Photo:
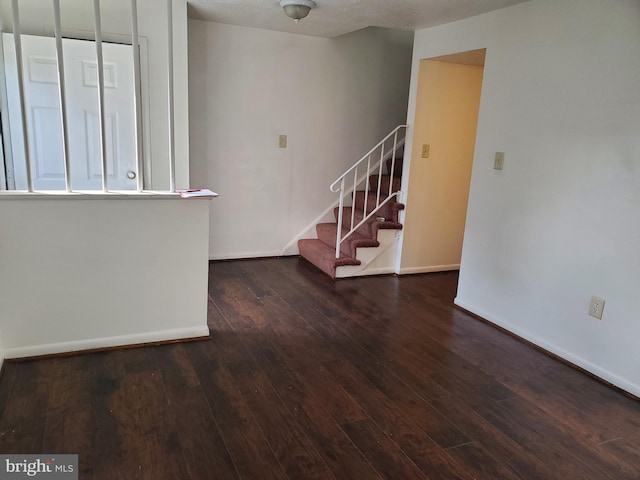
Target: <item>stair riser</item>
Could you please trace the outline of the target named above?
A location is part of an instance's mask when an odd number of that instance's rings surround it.
[[[343,211],[342,225],[343,227],[343,235],[347,232],[352,228],[351,217],[351,208],[345,208]],[[359,234],[369,238],[373,238],[372,231],[370,227],[370,222],[366,222],[355,231]],[[354,227],[362,220],[363,216],[361,210],[356,210],[354,215],[353,222]],[[337,222],[338,212],[337,207],[334,212]]]
[[[389,192],[389,188],[390,184],[389,177],[383,177],[380,186],[380,194],[386,196]],[[378,178],[374,176],[369,178],[369,190],[377,194],[378,182]],[[401,179],[394,177],[391,182],[391,186],[392,192],[400,191],[401,185]]]
[[[382,217],[393,221],[397,221],[397,208],[395,200],[392,199],[381,207],[376,214],[377,217]],[[375,209],[377,197],[376,193],[369,193],[367,200],[367,213],[372,213]],[[365,192],[357,192],[355,201],[356,209],[362,211],[364,206],[364,200]],[[381,203],[387,196],[381,196]]]
[[[398,178],[402,176],[403,165],[403,161],[402,154],[400,154],[396,157],[393,168],[394,169],[393,176]],[[386,170],[389,175],[391,173],[392,163],[392,159],[388,159],[386,162]]]

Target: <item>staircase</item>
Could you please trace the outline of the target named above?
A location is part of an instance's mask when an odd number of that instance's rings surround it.
[[[340,192],[340,205],[334,211],[335,223],[320,223],[316,225],[317,239],[302,239],[298,241],[300,255],[332,278],[380,273],[373,270],[367,271],[365,263],[372,263],[383,251],[374,251],[388,249],[395,244],[396,232],[403,228],[398,216],[404,205],[396,201],[401,185],[402,163],[403,148],[398,146],[397,132],[402,126],[396,129],[374,149],[380,148],[381,158],[375,165],[371,166],[371,152],[344,174],[334,185],[341,181]],[[345,178],[348,174],[353,175],[353,184],[360,186],[345,192]],[[366,175],[360,183],[358,179],[358,166],[363,160],[366,167]],[[386,155],[390,157],[385,159],[385,143],[395,133],[393,140],[393,147]],[[342,238],[339,249],[335,248],[338,237]],[[343,200],[346,195],[349,205],[344,205]],[[342,228],[337,228],[340,223]]]

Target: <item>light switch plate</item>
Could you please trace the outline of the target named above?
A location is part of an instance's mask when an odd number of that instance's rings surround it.
[[[279,148],[287,148],[287,135],[279,135]]]
[[[422,152],[421,157],[424,158],[428,158],[429,156],[430,145],[428,144],[423,144],[422,148]]]
[[[495,153],[494,164],[494,169],[498,170],[502,170],[504,166],[504,152],[497,152]]]

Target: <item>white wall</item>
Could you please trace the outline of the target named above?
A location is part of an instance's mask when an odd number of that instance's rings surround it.
[[[635,394],[640,395],[640,323],[638,293],[640,282],[640,221],[640,87],[640,3],[634,0],[536,0],[513,7],[416,33],[408,118],[414,118],[419,59],[485,47],[487,51],[457,304],[524,337]],[[591,295],[607,299],[602,321],[586,315]],[[504,171],[492,170],[494,152],[505,151]]]
[[[168,105],[167,54],[168,48],[166,3],[155,0],[138,0],[138,15],[139,35],[146,44],[146,56],[142,55],[141,60],[144,77],[143,87],[147,92],[143,100],[148,109],[148,114],[143,120],[147,133],[146,147],[150,156],[151,168],[151,178],[147,178],[147,189],[163,190],[168,188],[169,163],[168,146]],[[174,70],[175,147],[176,155],[176,183],[179,189],[188,187],[189,175],[188,59],[187,52],[187,11],[186,0],[173,0]],[[129,0],[110,0],[101,2],[101,21],[105,41],[131,42],[131,16]],[[63,34],[72,38],[93,38],[94,24],[93,2],[86,0],[66,0],[61,3],[61,18]],[[22,33],[49,36],[53,35],[53,14],[52,3],[39,0],[19,0],[19,9]],[[0,23],[3,31],[12,32],[12,20],[11,1],[0,0]]]
[[[0,246],[0,289],[2,348],[6,357],[11,358],[208,335],[207,320],[208,244],[207,240],[209,200],[186,200],[174,197],[170,199],[41,199],[19,200],[4,198],[0,202]]]
[[[328,189],[330,183],[398,124],[405,123],[413,33],[372,27],[334,40],[191,20],[189,24],[189,55],[191,150],[191,183],[195,186],[208,186],[220,193],[211,210],[210,258],[231,258],[276,255],[337,198]],[[288,148],[278,149],[279,134],[288,135]],[[284,253],[298,253],[295,244]]]

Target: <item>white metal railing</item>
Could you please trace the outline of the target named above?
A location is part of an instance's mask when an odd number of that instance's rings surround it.
[[[399,125],[357,162],[331,184],[330,190],[339,194],[338,205],[336,244],[336,258],[340,257],[341,244],[359,228],[375,215],[380,208],[398,195],[399,191],[393,191],[393,181],[395,169],[396,152],[398,148],[404,144],[404,136],[406,132],[406,125]],[[363,183],[365,183],[362,211],[363,218],[355,224],[357,203],[356,205],[357,188]],[[368,199],[370,191],[370,179],[372,175],[377,176],[376,187],[376,202],[370,212]],[[350,196],[351,212],[348,231],[343,235],[343,221],[345,201]],[[391,159],[387,193],[382,193],[383,167],[386,159]],[[393,143],[390,149],[385,148],[389,143]],[[372,161],[379,150],[379,157]],[[366,172],[363,168],[366,163]]]
[[[23,146],[24,150],[27,192],[34,193],[33,164],[33,153],[30,146],[25,87],[20,16],[18,0],[12,0],[13,35],[15,47],[19,103],[22,121],[20,126],[11,125],[22,130]],[[135,124],[136,188],[138,192],[142,192],[144,187],[144,171],[141,96],[141,77],[139,51],[138,20],[138,11],[137,0],[130,0],[131,10],[131,36],[133,59],[134,104],[132,108],[135,112]],[[64,70],[64,58],[60,6],[60,0],[52,0],[54,26],[62,134],[62,151],[64,163],[65,188],[67,192],[72,192],[71,173],[72,167],[69,152],[69,134],[67,110],[67,95],[73,95],[73,92],[67,92]],[[98,101],[100,153],[102,185],[102,192],[109,192],[105,123],[105,84],[100,0],[93,0],[98,87]],[[166,0],[168,52],[167,56],[168,104],[169,191],[175,193],[175,142],[173,44],[173,0]]]
[[[137,0],[131,0],[131,21],[133,66],[134,76],[135,131],[136,145],[136,161],[137,179],[136,188],[139,193],[144,189],[144,168],[142,130],[142,106],[140,57],[138,27],[138,15]],[[170,38],[170,48],[169,52],[173,52],[172,45],[173,42]],[[171,105],[173,102],[173,94],[169,94]],[[171,78],[173,74],[173,67],[168,73]],[[168,11],[171,11],[170,1]],[[170,187],[171,192],[175,190]]]
[[[22,122],[23,139],[25,159],[25,163],[27,182],[27,188],[29,192],[33,192],[33,177],[31,167],[31,155],[27,132],[28,128],[26,112],[26,102],[24,88],[24,71],[22,57],[22,49],[20,25],[18,4],[18,0],[12,0],[12,7],[13,29],[16,57],[18,84],[19,100]]]
[[[71,167],[69,149],[69,143],[68,126],[66,106],[66,84],[64,70],[64,64],[60,7],[59,0],[53,0],[54,20],[54,27],[56,46],[57,69],[58,77],[59,93],[62,133],[62,141],[64,165],[65,183],[66,191],[70,193],[72,189],[71,178]],[[23,137],[26,138],[26,132],[23,132]]]
[[[102,41],[102,34],[100,8],[100,0],[94,0],[95,38],[97,65],[98,89],[99,132],[101,160],[102,190],[108,192],[108,172],[106,148],[105,115],[104,94],[105,83],[104,78],[104,67]],[[63,110],[66,109],[66,105],[62,105]]]

